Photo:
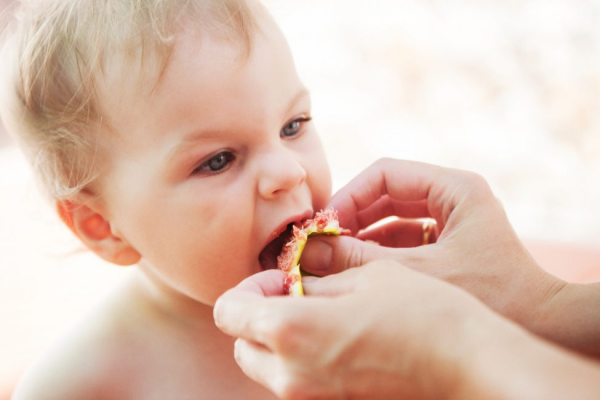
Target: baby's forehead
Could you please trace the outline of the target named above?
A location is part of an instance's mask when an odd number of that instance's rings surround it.
[[[159,50],[141,52],[133,56],[129,54],[114,54],[96,79],[96,101],[100,110],[102,124],[112,135],[119,137],[135,148],[140,147],[138,143],[129,140],[132,132],[143,130],[152,130],[159,127],[151,123],[157,119],[172,119],[178,116],[183,119],[187,116],[199,117],[198,105],[203,103],[207,116],[214,112],[216,104],[206,100],[206,92],[212,90],[218,81],[222,86],[230,85],[237,71],[245,66],[252,51],[243,41],[236,41],[202,30],[183,29],[175,34],[173,43],[166,55]],[[119,142],[115,143],[110,142],[110,146],[117,146]]]
[[[128,131],[127,126],[121,126],[128,120],[140,121],[144,119],[144,104],[167,111],[175,100],[172,95],[177,90],[192,100],[195,93],[189,93],[188,87],[190,81],[204,77],[207,81],[211,81],[211,77],[225,69],[235,70],[243,67],[252,51],[250,45],[241,40],[234,41],[230,38],[216,36],[212,33],[202,29],[194,30],[186,29],[175,33],[173,44],[166,52],[161,48],[150,51],[139,50],[139,54],[114,54],[107,62],[96,78],[96,101],[100,109],[104,126],[115,132]],[[205,62],[193,62],[199,58]]]
[[[52,196],[58,198],[72,195],[96,175],[87,162],[95,157],[96,147],[95,142],[107,129],[97,130],[120,122],[106,112],[109,107],[127,108],[125,94],[136,92],[147,79],[159,79],[172,54],[174,38],[183,25],[181,21],[189,21],[188,26],[200,27],[243,43],[255,28],[254,19],[261,9],[256,0],[167,0],[132,3],[128,0],[84,1],[49,0],[22,0],[14,27],[10,29],[7,42],[16,44],[6,48],[11,51],[10,63],[14,65],[15,73],[5,74],[10,94],[6,103],[14,104],[10,111],[16,122],[12,130],[27,146]],[[143,87],[151,92],[155,85]]]
[[[183,135],[208,130],[214,138],[218,132],[243,131],[246,126],[262,124],[275,114],[279,118],[289,118],[289,114],[282,117],[298,91],[305,88],[299,79],[286,40],[273,22],[261,26],[261,33],[254,33],[248,54],[242,43],[229,41],[217,36],[186,29],[177,35],[167,63],[163,65],[155,59],[142,66],[135,64],[130,68],[123,62],[117,71],[126,71],[125,78],[117,73],[114,80],[102,88],[103,109],[115,130],[136,148],[140,148],[140,143],[135,141],[134,137],[140,139],[153,133],[160,135]]]
[[[112,51],[105,51],[103,55],[103,64],[93,73],[96,81],[94,99],[102,116],[104,126],[116,131],[120,120],[117,115],[124,112],[134,100],[159,96],[166,76],[170,70],[174,58],[185,58],[186,54],[197,51],[200,43],[209,42],[232,50],[232,55],[228,58],[236,60],[236,65],[242,66],[252,53],[253,41],[257,34],[264,34],[278,28],[271,16],[258,0],[193,0],[185,3],[189,10],[181,15],[175,20],[171,20],[171,27],[163,27],[168,18],[164,17],[162,23],[157,23],[158,29],[140,29],[140,35],[113,39]],[[195,70],[183,73],[181,79],[185,80],[185,75],[202,71]],[[202,5],[197,7],[189,6],[196,3]],[[173,3],[173,0],[167,0],[166,3]],[[192,37],[194,40],[181,40]]]
[[[151,52],[139,48],[135,54],[123,53],[115,55],[107,64],[102,79],[98,96],[108,120],[116,124],[123,119],[114,116],[126,113],[128,119],[137,117],[130,113],[130,106],[143,102],[164,103],[164,109],[168,109],[172,100],[173,87],[181,87],[180,93],[184,93],[191,98],[201,96],[203,93],[190,93],[189,89],[191,80],[203,79],[214,84],[213,76],[222,78],[224,70],[234,76],[236,71],[240,71],[250,63],[250,59],[260,58],[263,65],[271,61],[261,56],[266,52],[257,51],[256,47],[265,40],[275,44],[279,52],[286,55],[289,51],[285,38],[272,18],[266,12],[255,15],[252,27],[245,35],[237,34],[233,31],[226,33],[216,28],[211,30],[191,19],[183,20],[179,28],[173,35],[169,48],[154,47]],[[292,60],[285,68],[296,70]]]

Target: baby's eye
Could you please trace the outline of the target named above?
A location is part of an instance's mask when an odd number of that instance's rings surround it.
[[[217,154],[202,164],[194,170],[193,174],[213,174],[224,171],[236,157],[231,152],[227,151],[222,151]]]
[[[310,121],[312,119],[309,117],[303,117],[292,121],[281,130],[280,135],[283,138],[290,138],[298,135],[303,124]]]

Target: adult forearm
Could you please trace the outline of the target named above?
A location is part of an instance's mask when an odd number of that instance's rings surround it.
[[[536,319],[530,330],[537,334],[561,345],[590,356],[600,359],[600,283],[580,284],[568,283],[546,303],[540,310],[540,314]]]
[[[463,380],[454,398],[461,399],[549,399],[558,398],[596,399],[600,390],[600,366],[591,360],[547,342],[506,321],[498,321],[493,328],[483,333],[474,342],[473,351],[465,358]]]

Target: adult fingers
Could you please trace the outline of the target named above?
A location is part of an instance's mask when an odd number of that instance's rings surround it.
[[[429,215],[437,220],[440,224],[445,224],[455,207],[466,201],[471,202],[470,206],[478,204],[481,199],[489,201],[493,195],[486,181],[476,174],[464,171],[450,169],[428,164],[408,161],[388,159],[383,159],[378,161],[364,171],[333,196],[328,205],[339,211],[340,225],[345,227],[357,224],[356,215],[365,210],[386,195],[397,201],[410,202],[416,202],[426,200]]]
[[[377,242],[380,246],[399,248],[408,248],[415,247],[436,242],[438,235],[437,225],[431,220],[415,219],[417,220],[402,220],[392,221],[383,225],[359,233],[356,237],[360,240]]]
[[[278,398],[287,399],[329,399],[340,398],[339,389],[329,383],[319,369],[319,358],[331,348],[321,341],[317,342],[317,348],[323,347],[321,351],[313,357],[309,357],[308,363],[304,360],[299,361],[297,357],[286,357],[279,354],[273,353],[261,346],[239,338],[235,344],[235,357],[236,361],[244,373],[252,379],[272,391]],[[304,347],[298,350],[301,355],[306,355],[306,348],[315,348],[315,342],[311,343],[303,343]],[[330,341],[339,340],[339,338],[324,338]]]
[[[277,300],[286,301],[287,297],[272,298],[267,302],[266,296],[283,295],[283,282],[285,278],[285,272],[277,270],[269,270],[248,277],[237,286],[227,291],[216,301],[213,312],[216,326],[229,336],[241,337],[262,343],[266,343],[269,326],[267,315],[276,305]]]
[[[350,221],[348,226],[342,225],[345,228],[349,229],[353,232],[358,232],[387,217],[393,216],[403,218],[423,218],[430,217],[426,200],[412,201],[402,201],[393,199],[389,195],[385,195],[365,209],[357,213]]]
[[[312,274],[320,276],[337,273],[352,268],[361,266],[371,261],[383,259],[388,259],[397,260],[399,255],[396,249],[380,246],[376,244],[365,242],[356,238],[345,236],[332,237],[328,236],[317,236],[309,240],[303,253],[300,264],[302,269]]]
[[[397,201],[403,201],[416,202],[427,199],[430,188],[433,182],[438,176],[441,168],[432,165],[406,161],[387,159],[380,159],[353,179],[333,196],[329,203],[330,206],[338,210],[341,226],[351,226],[354,218],[362,211],[368,208],[387,195]]]
[[[282,271],[272,270],[253,275],[247,278],[237,286],[229,290],[218,299],[214,308],[214,317],[216,326],[226,334],[260,344],[277,353],[288,354],[295,352],[299,348],[295,343],[309,339],[312,333],[305,323],[313,317],[324,307],[318,299],[309,297],[295,298],[288,296],[279,296],[265,297],[265,293],[269,294],[270,286],[276,284],[282,287],[285,275]]]
[[[252,379],[262,385],[271,388],[273,388],[274,380],[280,370],[280,359],[267,348],[259,344],[248,341],[244,339],[237,339],[234,348],[234,356],[237,363],[245,374]]]
[[[311,276],[303,277],[302,281],[305,294],[309,296],[340,296],[354,292],[360,282],[360,273],[361,269],[353,268],[339,273],[330,275],[320,278],[321,277]]]
[[[343,295],[351,295],[364,290],[369,290],[376,287],[378,292],[382,285],[390,285],[394,287],[399,288],[409,283],[413,276],[420,273],[410,269],[402,263],[388,259],[384,259],[370,262],[359,268],[352,268],[345,271],[320,278],[312,276],[303,278],[303,286],[306,294],[313,297],[320,296],[338,297],[333,301],[339,301],[347,305],[350,297],[344,298]],[[331,301],[327,304],[331,305],[335,302]]]
[[[284,295],[284,290],[282,284],[283,279],[285,279],[285,272],[278,270],[267,270],[251,276],[245,279],[237,286],[241,293],[256,294],[264,297]]]

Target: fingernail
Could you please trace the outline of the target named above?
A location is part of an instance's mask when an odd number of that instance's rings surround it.
[[[301,265],[303,269],[309,272],[325,272],[330,269],[332,263],[333,251],[332,247],[326,241],[315,238],[308,241],[301,258]]]

